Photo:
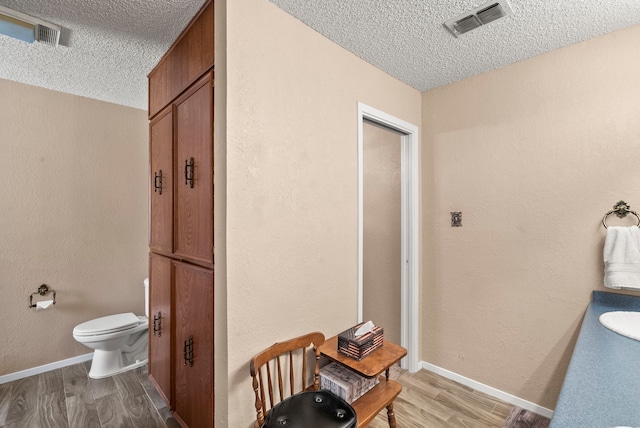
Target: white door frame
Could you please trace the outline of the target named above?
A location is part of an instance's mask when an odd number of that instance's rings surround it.
[[[401,189],[401,232],[402,236],[401,243],[401,345],[407,349],[407,356],[401,365],[412,373],[418,370],[419,324],[419,226],[418,222],[419,210],[419,159],[418,150],[419,142],[418,127],[362,103],[358,102],[358,322],[363,322],[363,182],[363,123],[365,119],[385,126],[401,133]]]

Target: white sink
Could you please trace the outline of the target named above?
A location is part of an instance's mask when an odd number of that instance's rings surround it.
[[[603,326],[619,334],[632,339],[640,341],[640,312],[616,311],[611,312],[607,312],[600,315],[599,320]]]

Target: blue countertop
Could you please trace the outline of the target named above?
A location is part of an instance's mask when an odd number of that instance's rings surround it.
[[[607,329],[599,323],[599,316],[603,313],[611,311],[640,311],[640,297],[598,291],[594,291],[592,300],[586,312],[579,335],[552,419],[550,428],[604,428],[620,426],[640,427],[640,342],[622,336]]]

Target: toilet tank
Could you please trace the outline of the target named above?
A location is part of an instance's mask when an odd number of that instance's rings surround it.
[[[145,314],[148,319],[149,315],[149,278],[144,279],[144,284],[145,304]]]

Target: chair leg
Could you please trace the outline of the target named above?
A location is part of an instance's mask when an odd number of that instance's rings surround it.
[[[396,421],[393,404],[392,402],[387,408],[387,415],[390,428],[396,428]]]

